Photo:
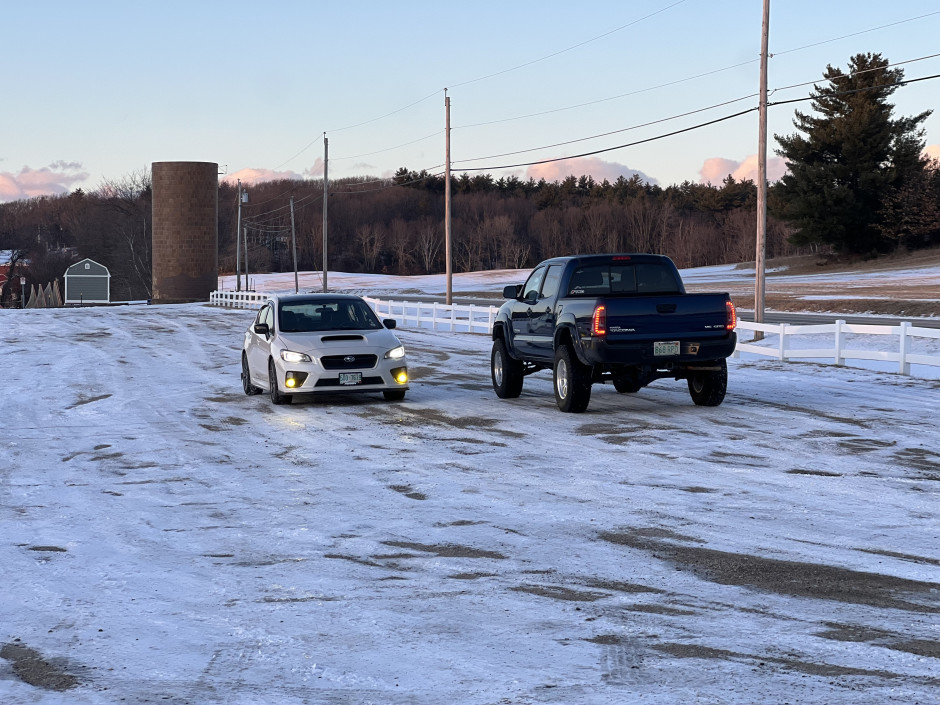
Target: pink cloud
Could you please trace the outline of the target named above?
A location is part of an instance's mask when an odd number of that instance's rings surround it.
[[[526,178],[531,178],[537,181],[544,178],[548,182],[560,181],[569,176],[575,176],[590,175],[596,181],[600,182],[606,179],[612,183],[622,176],[627,179],[638,174],[643,181],[654,185],[659,184],[657,180],[637,170],[615,162],[606,162],[595,157],[581,157],[540,164],[532,165],[525,170]]]
[[[928,158],[935,160],[940,159],[940,144],[936,144],[934,145],[930,145],[925,148],[924,153]]]
[[[740,162],[719,157],[707,159],[700,171],[700,182],[720,185],[725,178],[730,174],[736,181],[749,180],[757,182],[758,168],[757,154],[749,156]],[[767,159],[767,177],[769,181],[778,181],[786,172],[786,165],[785,160],[779,157],[772,157]]]
[[[245,185],[250,185],[264,182],[287,179],[296,180],[302,180],[303,176],[293,171],[274,171],[269,169],[253,168],[245,168],[238,171],[223,176],[221,180],[229,183],[234,184],[239,180]]]
[[[87,172],[82,171],[82,164],[75,162],[56,161],[47,167],[36,169],[25,167],[15,174],[11,172],[0,172],[0,202],[5,202],[36,197],[44,195],[55,195],[67,193],[73,184],[86,180],[89,176]]]
[[[222,181],[233,184],[240,180],[244,185],[249,185],[278,180],[302,180],[308,178],[322,178],[323,172],[323,159],[318,157],[315,160],[313,165],[305,169],[300,173],[290,170],[282,171],[260,168],[245,168],[222,177]]]

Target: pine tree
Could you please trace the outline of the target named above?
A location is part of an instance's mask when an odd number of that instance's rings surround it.
[[[799,133],[787,136],[774,135],[781,147],[777,152],[788,162],[788,172],[778,184],[775,202],[781,204],[779,215],[795,227],[794,244],[828,243],[838,252],[866,254],[889,250],[893,240],[885,235],[884,221],[891,210],[885,208],[885,195],[901,189],[924,169],[922,124],[931,110],[912,117],[892,118],[894,105],[887,102],[903,78],[903,69],[889,67],[889,62],[879,54],[856,54],[849,60],[849,73],[828,65],[824,76],[829,85],[814,86],[812,106],[817,115],[808,115],[797,111],[793,122]]]

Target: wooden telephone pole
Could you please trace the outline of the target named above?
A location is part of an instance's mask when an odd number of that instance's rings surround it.
[[[323,292],[328,292],[328,256],[327,249],[328,241],[327,228],[328,218],[327,214],[328,210],[328,140],[324,133],[324,171],[322,219],[322,272]]]
[[[446,94],[445,88],[445,240],[446,296],[445,301],[447,305],[452,305],[452,260],[451,237],[451,182],[450,169],[451,165],[450,148],[450,99]]]
[[[755,269],[755,294],[754,317],[755,323],[762,323],[764,319],[765,291],[765,264],[767,205],[767,75],[769,26],[769,0],[763,0],[763,11],[760,68],[759,125],[757,202],[757,227]],[[763,330],[755,332],[755,340],[763,340]]]

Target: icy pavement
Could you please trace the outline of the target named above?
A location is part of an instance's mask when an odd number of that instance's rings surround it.
[[[634,395],[619,395],[609,386],[596,387],[587,414],[565,415],[556,409],[547,372],[528,377],[519,400],[497,400],[489,381],[489,342],[485,336],[401,329],[415,383],[403,403],[387,403],[378,395],[335,397],[274,408],[265,396],[245,397],[240,390],[238,359],[242,335],[254,312],[188,305],[3,312],[0,363],[7,392],[0,403],[4,462],[0,470],[0,626],[0,703],[343,703],[514,705],[550,703],[936,703],[940,692],[940,434],[936,423],[938,383],[876,372],[793,363],[730,361],[729,396],[720,408],[696,408],[682,382],[662,380]]]

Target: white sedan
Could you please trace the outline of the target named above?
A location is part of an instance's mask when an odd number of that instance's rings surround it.
[[[266,302],[245,334],[241,365],[241,376],[244,392],[250,396],[268,390],[273,404],[287,404],[297,394],[381,391],[387,400],[402,400],[408,388],[408,373],[404,348],[392,330],[396,321],[389,319],[380,321],[369,305],[359,296],[323,293],[276,296]]]

